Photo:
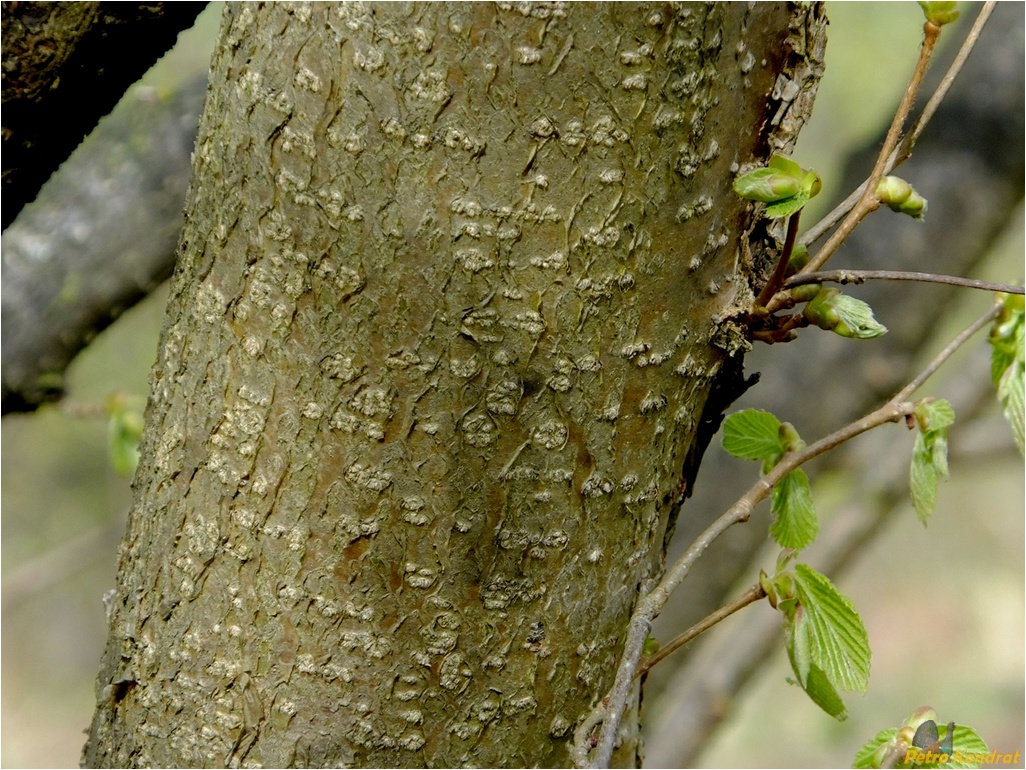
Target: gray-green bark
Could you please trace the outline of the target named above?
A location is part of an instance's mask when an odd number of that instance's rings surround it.
[[[815,66],[804,59],[806,35],[823,32],[814,12],[781,5],[495,4],[229,6],[197,148],[179,261],[154,374],[143,453],[99,681],[99,702],[84,760],[89,765],[565,765],[572,726],[611,683],[623,627],[641,586],[661,569],[664,541],[682,491],[681,469],[696,444],[706,399],[745,345],[730,317],[749,299],[751,210],[731,194],[733,171],[792,138],[803,112],[771,95],[783,68],[810,94]],[[635,762],[633,738],[617,761]]]

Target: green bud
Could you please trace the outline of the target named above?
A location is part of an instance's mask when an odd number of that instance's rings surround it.
[[[908,199],[913,194],[913,188],[907,181],[895,176],[885,176],[880,179],[876,189],[876,195],[880,201],[890,207],[894,207],[899,205]]]
[[[818,283],[812,283],[810,284],[803,284],[795,287],[790,290],[791,296],[798,302],[806,302],[815,298],[822,289],[822,284]]]
[[[886,333],[887,329],[876,321],[869,305],[853,297],[843,294],[838,289],[822,289],[817,296],[807,304],[803,313],[810,322],[822,328],[836,333],[841,336],[857,339],[871,339]]]
[[[791,256],[789,260],[789,268],[796,272],[805,266],[809,262],[810,256],[807,246],[797,242],[793,248]]]
[[[943,1],[928,1],[920,0],[919,4],[922,8],[926,19],[937,26],[942,26],[957,20],[960,11],[956,10],[957,2]]]
[[[938,714],[931,706],[918,707],[904,722],[902,726],[910,728],[913,734],[918,727],[927,721],[932,721],[937,722],[938,718]]]
[[[913,193],[896,211],[906,214],[918,220],[922,220],[927,210],[928,204],[927,200],[914,191]]]
[[[811,323],[826,330],[833,330],[841,319],[830,304],[832,299],[840,293],[838,289],[828,288],[821,290],[806,306],[803,313]]]
[[[736,193],[744,199],[768,203],[775,202],[793,197],[801,190],[801,185],[799,180],[780,171],[770,168],[760,168],[736,178],[733,187]]]
[[[815,171],[809,170],[803,178],[802,188],[803,192],[810,198],[814,197],[819,194],[822,188],[822,181],[819,175]]]
[[[646,637],[646,638],[643,644],[643,649],[642,651],[644,656],[650,656],[659,651],[661,645],[657,639],[656,639],[650,635]]]
[[[805,447],[805,443],[800,437],[794,426],[788,422],[783,422],[778,430],[778,434],[786,452],[799,451]]]
[[[876,189],[876,195],[880,202],[885,204],[894,211],[905,214],[921,220],[927,209],[927,200],[918,194],[910,184],[901,178],[892,176],[884,176],[879,182]]]

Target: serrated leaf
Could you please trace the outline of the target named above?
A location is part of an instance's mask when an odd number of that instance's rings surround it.
[[[998,385],[998,397],[1001,402],[1005,416],[1011,426],[1014,438],[1021,454],[1026,458],[1026,437],[1024,437],[1026,417],[1026,394],[1024,394],[1024,373],[1023,360],[1013,362],[1005,371]]]
[[[804,470],[798,468],[788,474],[775,485],[772,494],[772,511],[774,518],[770,528],[770,535],[783,547],[801,551],[814,541],[818,533],[818,520],[814,507],[808,478]]]
[[[925,525],[935,509],[937,493],[937,471],[933,462],[932,453],[926,446],[923,434],[918,432],[915,441],[910,472],[910,490],[914,506],[918,517]]]
[[[792,621],[788,628],[788,652],[792,668],[800,685],[805,688],[810,670],[812,666],[812,629],[808,621],[807,614],[803,607],[799,605],[793,614]]]
[[[942,400],[921,400],[915,407],[916,424],[919,428],[913,450],[910,472],[910,490],[917,516],[925,525],[935,509],[937,495],[938,479],[948,476],[947,447],[947,428],[955,421],[955,413],[949,402]]]
[[[799,607],[788,630],[787,653],[798,683],[810,698],[815,703],[829,715],[841,721],[847,718],[846,710],[843,701],[822,670],[812,662],[812,647],[814,641],[806,613]]]
[[[723,427],[723,447],[730,454],[741,459],[754,460],[777,459],[783,450],[780,429],[781,423],[774,415],[765,411],[751,409],[740,411],[730,415],[725,419]]]
[[[872,309],[867,303],[845,294],[837,294],[831,303],[840,320],[839,324],[833,328],[834,332],[842,336],[858,339],[870,339],[878,337],[886,333],[887,329],[875,319]]]
[[[839,689],[855,692],[863,692],[867,689],[870,666],[870,652],[867,632],[851,601],[837,590],[827,578],[806,565],[798,563],[795,567],[795,583],[798,600],[805,612],[810,629],[812,663],[822,670],[832,684]]]
[[[788,216],[800,210],[807,204],[811,197],[809,193],[804,190],[799,190],[794,196],[768,204],[766,205],[765,213],[768,218],[780,218]]]
[[[858,751],[853,762],[853,766],[856,770],[876,768],[880,767],[878,753],[884,745],[893,742],[899,731],[895,728],[888,728],[881,731],[873,738],[865,743]]]
[[[811,699],[825,712],[839,721],[844,721],[847,717],[846,708],[842,699],[824,672],[818,667],[813,665],[810,670],[807,682],[804,689]]]
[[[915,415],[920,428],[925,432],[930,431],[939,431],[952,425],[955,421],[955,413],[951,403],[944,399],[924,399],[916,404]]]

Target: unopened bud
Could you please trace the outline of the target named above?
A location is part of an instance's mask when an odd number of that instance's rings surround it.
[[[790,198],[796,195],[801,189],[800,180],[774,168],[760,168],[736,178],[733,187],[736,193],[741,197],[748,200],[770,203]]]
[[[876,189],[876,195],[880,202],[885,204],[894,211],[905,214],[921,220],[927,209],[927,200],[919,195],[909,183],[899,177],[885,176],[879,182]]]
[[[928,1],[920,0],[919,4],[922,8],[925,16],[927,20],[939,27],[952,22],[958,18],[957,2],[943,1]]]

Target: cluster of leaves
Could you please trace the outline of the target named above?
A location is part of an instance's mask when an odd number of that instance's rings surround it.
[[[808,302],[801,314],[774,319],[769,325],[775,330],[766,337],[767,341],[781,341],[793,338],[793,327],[811,324],[845,337],[870,340],[887,332],[886,328],[876,321],[869,305],[834,288],[824,288],[820,283],[804,285],[791,293],[792,303]],[[735,179],[734,190],[741,198],[766,203],[765,215],[769,218],[795,217],[793,226],[797,226],[797,219],[802,209],[822,188],[821,177],[813,170],[804,168],[786,156],[773,155],[766,166],[742,174]],[[885,201],[896,210],[921,218],[927,202],[906,183],[896,177],[886,177],[881,183],[881,189],[888,196]],[[808,262],[808,251],[803,247],[786,246],[780,260],[787,263],[781,278],[792,276]]]
[[[951,722],[938,726],[936,711],[930,707],[921,707],[912,713],[899,728],[885,728],[860,748],[853,763],[853,768],[972,767],[982,764],[979,759],[989,754],[989,747],[974,729]]]
[[[787,651],[797,681],[813,700],[830,715],[841,720],[846,716],[843,702],[837,691],[864,692],[868,685],[870,652],[867,632],[851,602],[824,576],[805,564],[789,566],[796,553],[811,544],[817,536],[819,527],[807,475],[800,467],[788,472],[774,487],[771,498],[773,518],[769,534],[784,548],[772,578],[763,571],[759,580],[772,606],[781,611],[787,632]],[[745,410],[731,415],[725,420],[723,444],[727,452],[742,459],[761,461],[763,474],[767,473],[789,453],[800,451],[805,445],[793,426],[764,411]]]

